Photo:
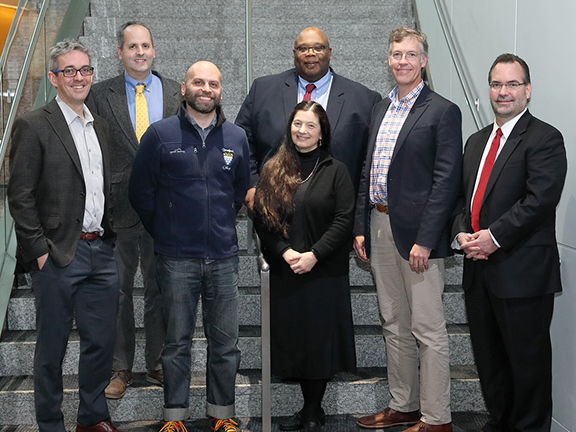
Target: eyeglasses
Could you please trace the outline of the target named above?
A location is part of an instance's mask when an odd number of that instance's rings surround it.
[[[314,46],[309,46],[311,47],[303,46],[295,47],[295,50],[300,54],[307,54],[312,49],[314,53],[318,54],[323,52],[330,46],[320,45],[316,45]]]
[[[94,69],[94,67],[91,67],[85,66],[79,69],[71,68],[67,68],[54,70],[50,71],[56,74],[62,72],[63,76],[68,78],[75,77],[79,71],[82,76],[89,76],[93,75]]]
[[[416,52],[408,52],[404,54],[404,53],[398,51],[391,53],[391,57],[396,61],[401,61],[403,57],[408,61],[413,62],[411,61],[416,61],[417,59],[421,54]]]
[[[512,91],[517,90],[520,86],[525,85],[527,84],[525,83],[512,82],[508,83],[492,82],[489,85],[491,89],[492,90],[499,91],[503,86]]]

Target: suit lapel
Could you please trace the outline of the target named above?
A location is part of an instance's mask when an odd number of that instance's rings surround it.
[[[345,100],[345,88],[339,84],[341,83],[339,76],[333,72],[332,81],[329,95],[328,100],[326,112],[329,119],[332,131],[336,130],[340,116]]]
[[[174,115],[172,104],[166,102],[166,101],[177,99],[180,95],[180,91],[170,91],[169,86],[165,85],[164,80],[161,75],[154,71],[152,72],[159,77],[162,82],[163,94],[163,119]]]
[[[138,143],[130,117],[126,93],[124,76],[122,73],[110,83],[107,99],[109,106],[109,108],[116,119],[121,129],[125,135],[128,141],[134,148],[138,148]]]
[[[285,82],[285,85],[282,91],[282,98],[284,110],[284,115],[285,121],[282,123],[286,124],[294,108],[297,104],[298,96],[298,81],[297,74],[295,71],[294,74],[289,76]]]
[[[470,173],[467,182],[467,188],[465,192],[468,204],[470,204],[475,184],[479,169],[480,164],[484,150],[492,130],[492,126],[490,126],[481,131],[477,137],[469,142],[470,149],[465,150],[470,154],[466,157],[470,160],[470,168],[465,171]]]
[[[80,159],[74,142],[65,118],[57,102],[54,100],[44,107],[48,113],[46,118],[52,127],[55,133],[61,141],[63,146],[66,150],[77,169],[81,177],[83,178],[82,169]]]
[[[430,89],[425,85],[420,94],[416,100],[404,123],[396,141],[391,161],[393,161],[403,145],[408,135],[424,112],[428,109],[430,101]]]
[[[507,161],[522,139],[521,135],[526,131],[528,124],[532,117],[528,110],[518,121],[506,141],[500,153],[495,161],[487,183],[483,199],[483,204],[496,182],[496,181],[501,173]]]

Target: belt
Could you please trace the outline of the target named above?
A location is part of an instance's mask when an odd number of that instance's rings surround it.
[[[384,213],[389,214],[389,209],[388,205],[385,205],[377,203],[376,205],[375,203],[375,208],[380,212]]]
[[[96,240],[99,236],[99,232],[91,232],[89,233],[81,232],[80,237],[81,240],[92,241]]]

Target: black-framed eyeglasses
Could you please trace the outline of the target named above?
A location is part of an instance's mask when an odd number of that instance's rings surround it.
[[[489,85],[492,90],[494,90],[499,91],[503,86],[512,91],[517,90],[520,86],[525,85],[527,84],[525,83],[512,82],[508,83],[492,82]]]
[[[67,68],[54,70],[50,71],[56,74],[61,72],[62,73],[64,77],[68,77],[68,78],[76,76],[79,71],[82,76],[89,76],[93,75],[94,69],[94,67],[85,66],[79,69],[71,68]]]
[[[305,46],[301,46],[295,47],[295,50],[300,54],[305,54],[309,52],[311,49],[314,53],[318,54],[324,52],[330,46],[320,45],[317,45],[313,46],[309,46],[311,47]]]

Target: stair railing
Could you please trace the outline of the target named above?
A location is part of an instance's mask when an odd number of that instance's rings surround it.
[[[24,0],[20,0],[17,9],[0,61],[0,81],[2,88],[2,99],[0,103],[4,107],[4,96],[10,106],[7,121],[3,124],[2,137],[0,144],[0,155],[2,179],[2,189],[3,194],[0,198],[0,202],[3,206],[0,218],[0,335],[4,327],[8,305],[14,281],[14,272],[16,265],[16,239],[13,220],[9,212],[5,194],[8,180],[6,156],[8,149],[13,124],[17,116],[22,114],[18,111],[21,99],[26,89],[30,92],[37,91],[32,109],[38,108],[54,97],[56,91],[48,82],[47,78],[48,48],[54,43],[47,40],[54,39],[54,34],[50,35],[45,22],[49,21],[51,28],[56,27],[53,17],[46,17],[50,8],[51,0],[40,0],[35,3]],[[53,3],[59,3],[59,6],[68,4],[57,35],[54,42],[58,42],[66,38],[77,39],[91,0],[53,0]],[[26,12],[31,12],[27,7],[29,3],[35,5],[37,16],[31,36],[20,42],[20,46],[27,45],[26,54],[20,65],[11,59],[11,50],[18,35],[19,27],[22,23],[22,18]],[[28,80],[35,53],[41,57],[40,61],[44,63],[42,76],[38,90],[34,90],[34,86]],[[13,68],[21,68],[15,91],[6,91],[6,97],[3,88],[7,69],[9,65]],[[2,121],[5,119],[4,111],[2,107]]]
[[[438,18],[446,43],[450,56],[463,91],[464,95],[475,125],[478,131],[488,123],[482,117],[479,107],[479,98],[475,98],[466,74],[461,60],[462,56],[456,46],[444,8],[442,0],[433,0],[434,6],[437,12]],[[421,28],[418,17],[418,4],[417,0],[412,0],[414,14],[419,28]]]
[[[261,302],[261,370],[262,376],[261,380],[262,432],[271,432],[271,378],[270,337],[270,268],[262,253],[260,239],[254,233],[257,256],[257,261],[261,283],[261,292],[260,294]]]

